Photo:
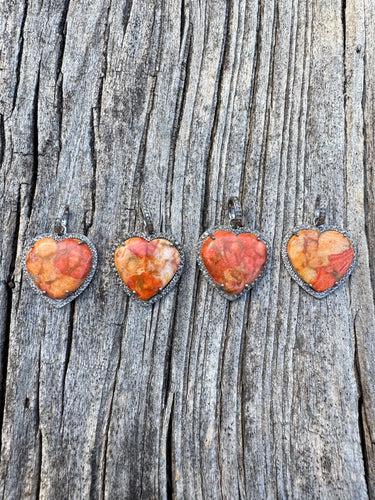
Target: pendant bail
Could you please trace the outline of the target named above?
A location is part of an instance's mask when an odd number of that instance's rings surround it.
[[[321,199],[319,194],[316,199],[315,208],[314,225],[317,227],[322,226],[325,224],[326,220],[326,208],[320,205],[320,201]]]
[[[140,208],[145,224],[145,228],[146,232],[150,235],[154,233],[154,228],[150,211],[147,208],[140,206]]]
[[[231,197],[228,202],[228,207],[230,219],[230,223],[233,228],[238,228],[243,226],[242,217],[242,211],[240,203],[238,197]]]
[[[62,236],[66,233],[67,229],[69,213],[69,208],[68,205],[65,209],[63,214],[61,218],[57,218],[54,223],[54,231],[56,235]]]

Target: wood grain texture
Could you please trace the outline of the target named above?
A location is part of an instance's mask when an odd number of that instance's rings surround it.
[[[0,492],[3,498],[257,498],[375,498],[375,272],[375,184],[373,165],[375,158],[375,0],[149,0],[18,0],[0,3],[0,415],[1,434]],[[195,264],[195,244],[204,229],[228,222],[227,201],[231,195],[241,196],[246,224],[260,231],[272,245],[272,259],[266,275],[246,297],[230,304],[205,282]],[[292,282],[280,259],[283,235],[295,226],[312,222],[314,204],[318,193],[328,206],[329,222],[348,229],[360,254],[357,267],[348,284],[319,302]],[[87,235],[95,244],[99,255],[98,270],[91,285],[77,300],[62,309],[52,309],[28,287],[20,262],[29,239],[51,230],[54,220],[68,205],[70,210],[69,230]],[[139,205],[149,206],[157,230],[171,233],[183,243],[188,261],[179,286],[150,309],[128,300],[112,268],[114,248],[126,232],[143,229]]]

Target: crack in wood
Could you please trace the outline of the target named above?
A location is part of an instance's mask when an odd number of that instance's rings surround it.
[[[374,242],[372,226],[371,205],[371,188],[373,183],[372,172],[372,165],[369,165],[368,158],[368,140],[367,121],[372,118],[367,117],[366,96],[367,66],[367,53],[366,46],[363,50],[363,86],[361,103],[363,120],[362,129],[364,143],[365,147],[363,149],[363,165],[364,195],[364,228],[368,251],[368,260],[367,267],[369,270],[372,287],[373,291],[375,288],[375,267],[371,264],[374,262],[373,253],[374,248],[373,243]],[[375,296],[373,293],[373,301],[375,300]]]
[[[149,194],[145,188],[145,184],[144,171],[145,161],[147,150],[147,139],[149,131],[150,123],[150,116],[154,106],[156,81],[154,78],[152,82],[152,87],[150,93],[150,97],[147,103],[148,107],[146,114],[145,123],[142,133],[138,154],[136,166],[135,171],[134,171],[132,199],[139,200],[148,200]]]
[[[102,52],[101,65],[101,74],[99,80],[99,85],[96,103],[97,119],[96,117],[97,127],[97,131],[99,132],[100,121],[102,112],[102,104],[103,94],[104,82],[107,76],[108,64],[108,51],[110,28],[109,19],[111,8],[111,1],[107,10],[105,26],[104,33],[104,47]]]
[[[343,88],[344,104],[345,116],[347,111],[348,103],[348,71],[347,64],[348,66],[346,47],[347,43],[346,28],[347,30],[346,13],[346,0],[342,0],[341,13],[342,28],[343,46],[343,52],[342,56],[343,60]],[[347,118],[345,118],[345,124],[344,131],[345,135],[344,148],[344,158],[346,158],[347,154],[346,150],[348,146],[348,129]],[[344,196],[344,204],[346,208],[348,206],[347,199],[347,189],[345,189],[343,194]],[[347,219],[347,214],[345,214],[345,215]],[[347,223],[346,219],[344,223]]]
[[[68,322],[66,343],[65,356],[63,371],[62,381],[61,388],[61,397],[60,420],[60,431],[61,433],[63,422],[65,403],[65,390],[67,373],[71,354],[72,343],[73,339],[75,313],[75,309],[76,305],[74,301],[70,303],[69,317]]]
[[[35,477],[36,481],[35,496],[36,500],[40,498],[42,473],[42,469],[43,447],[43,438],[41,430],[39,428],[38,437],[38,443],[36,453],[36,469],[37,469]]]
[[[96,207],[97,181],[97,161],[96,140],[98,132],[99,126],[99,115],[98,110],[93,108],[91,111],[90,124],[90,138],[89,145],[90,143],[91,163],[92,167],[91,190],[90,188],[91,196],[91,206],[89,211],[88,210],[85,211],[85,215],[83,223],[84,227],[84,232],[87,236],[89,230],[93,224]],[[89,212],[89,220],[87,220],[87,216],[88,212]]]
[[[220,60],[218,65],[217,76],[218,74],[215,95],[214,114],[213,123],[210,132],[208,152],[206,160],[205,176],[203,202],[203,207],[208,207],[212,200],[211,178],[211,170],[209,167],[213,162],[213,154],[218,125],[222,103],[222,97],[224,81],[224,77],[226,69],[226,64],[228,64],[228,40],[231,35],[230,28],[231,6],[231,2],[227,2],[223,30],[223,39],[221,49]],[[204,228],[206,228],[213,224],[213,220],[207,220],[210,215],[208,210],[203,210],[201,232],[203,232],[202,224]],[[223,169],[220,165],[219,172],[219,177]]]
[[[218,369],[217,378],[218,382],[217,389],[217,407],[216,411],[217,425],[217,439],[218,443],[217,458],[217,466],[219,473],[219,479],[221,486],[221,490],[225,492],[223,472],[223,463],[221,460],[221,455],[225,456],[226,452],[222,447],[222,435],[226,432],[223,428],[223,407],[224,403],[223,388],[223,376],[225,372],[225,352],[226,354],[229,338],[229,327],[230,321],[229,319],[233,304],[229,302],[227,309],[227,313],[224,320],[226,323],[223,325],[222,340],[218,362]]]
[[[4,156],[6,148],[5,130],[4,125],[4,115],[0,113],[0,170],[2,169],[4,160]]]
[[[302,82],[300,95],[302,103],[298,121],[298,161],[297,165],[302,163],[302,174],[301,191],[305,189],[307,184],[306,180],[307,178],[308,159],[306,155],[306,146],[308,143],[308,129],[305,125],[306,120],[309,115],[310,109],[310,101],[309,97],[310,89],[310,81],[312,65],[311,49],[312,43],[312,20],[313,16],[311,2],[307,0],[305,4],[305,14],[306,18],[304,34],[303,70],[302,75]],[[296,194],[294,213],[297,213],[297,205],[300,199]]]
[[[122,345],[126,328],[123,322],[120,324],[121,328],[117,344],[118,356],[113,378],[113,386],[109,398],[109,404],[108,415],[103,424],[104,431],[103,434],[99,433],[97,428],[95,440],[96,445],[93,451],[91,461],[91,474],[90,497],[94,498],[97,494],[103,499],[105,498],[107,471],[107,467],[109,448],[109,435],[112,422],[113,407],[118,381],[122,358]],[[130,299],[126,299],[124,311],[124,319],[128,315]],[[101,479],[98,475],[97,472],[99,465],[99,459],[101,462],[100,468],[101,472]],[[99,493],[99,482],[101,490]]]
[[[58,123],[58,144],[59,146],[58,151],[58,155],[55,172],[57,173],[58,166],[63,145],[62,142],[62,134],[63,112],[63,104],[64,100],[63,89],[64,84],[63,80],[64,80],[62,71],[60,72],[57,78],[56,83],[55,98],[57,119]]]
[[[167,494],[167,498],[170,500],[174,497],[174,490],[173,486],[174,482],[173,475],[173,457],[172,436],[172,432],[173,428],[172,423],[173,421],[170,415],[169,419],[167,436],[166,445],[166,476]],[[173,414],[173,403],[172,401],[171,412]]]
[[[160,441],[160,463],[159,467],[160,475],[160,479],[165,478],[165,482],[160,481],[159,488],[159,497],[165,499],[165,498],[170,499],[174,498],[174,489],[173,468],[174,464],[173,457],[173,415],[175,394],[170,391],[166,400],[163,413],[162,425]]]
[[[123,37],[125,36],[130,18],[133,5],[133,0],[126,0],[123,8],[122,17],[123,33]]]
[[[172,189],[174,177],[174,167],[176,159],[176,152],[177,140],[180,132],[183,114],[185,107],[187,96],[187,91],[190,79],[191,61],[192,56],[191,51],[192,25],[189,23],[183,54],[180,64],[180,73],[178,89],[174,114],[174,119],[172,127],[169,156],[169,166],[166,187],[166,194],[165,196],[168,213],[166,216],[168,225],[170,224],[171,216],[173,189]]]
[[[67,25],[67,21],[70,3],[70,0],[66,0],[64,4],[58,29],[58,33],[60,34],[60,40],[57,52],[56,66],[55,77],[56,81],[55,88],[55,103],[58,122],[58,139],[59,143],[58,158],[56,164],[56,172],[58,167],[60,156],[62,149],[63,134],[62,130],[63,116],[64,111],[63,107],[64,99],[64,77],[62,69],[66,45]]]
[[[275,80],[275,56],[276,52],[278,31],[277,30],[277,20],[278,4],[276,3],[273,13],[272,28],[272,34],[270,44],[270,51],[267,88],[266,96],[265,117],[266,115],[265,122],[259,167],[259,173],[257,187],[257,199],[260,206],[263,205],[265,194],[265,180],[268,160],[267,156],[270,149],[270,133],[269,135],[271,124],[271,105],[274,99],[273,84]],[[278,195],[276,199],[280,199]],[[257,216],[260,217],[261,213]]]
[[[163,386],[162,393],[164,393],[164,403],[166,406],[170,391],[172,390],[171,386],[172,366],[172,355],[173,333],[175,330],[177,314],[176,313],[178,306],[178,298],[177,294],[176,294],[171,313],[171,320],[169,328],[168,339],[166,347],[166,352],[165,356],[164,367]]]
[[[20,188],[19,186],[16,209],[15,222],[12,243],[11,261],[9,267],[6,286],[7,294],[7,300],[5,320],[1,342],[1,347],[0,358],[1,362],[0,383],[0,454],[2,449],[2,430],[4,418],[7,383],[8,361],[10,335],[12,318],[13,297],[14,283],[14,275],[18,243],[20,234],[21,212],[21,195]]]
[[[238,407],[237,415],[238,429],[239,455],[238,459],[239,465],[239,474],[241,478],[240,483],[244,498],[248,497],[246,489],[246,483],[247,485],[246,476],[247,470],[245,462],[245,455],[246,443],[245,438],[246,432],[245,417],[244,419],[245,412],[244,405],[245,407],[244,388],[244,372],[246,361],[246,351],[245,347],[247,339],[247,333],[249,329],[249,314],[251,302],[249,298],[246,302],[244,313],[244,320],[242,324],[241,335],[241,342],[239,356],[238,383],[237,386],[238,400]]]
[[[365,428],[365,421],[366,415],[364,403],[364,394],[362,382],[360,354],[359,355],[356,323],[357,313],[353,320],[354,348],[354,360],[355,374],[358,390],[358,429],[359,435],[364,468],[364,473],[366,484],[368,497],[370,498],[370,492],[371,490],[369,482],[370,473],[369,468],[369,462],[367,448],[367,444]]]
[[[43,456],[42,433],[40,426],[40,384],[41,362],[41,343],[39,347],[38,362],[38,374],[37,378],[36,399],[35,409],[36,413],[36,419],[35,428],[38,429],[36,438],[37,442],[36,451],[36,462],[35,471],[34,475],[33,480],[36,484],[35,489],[35,498],[39,498],[40,494],[41,482],[42,460]]]
[[[158,84],[158,76],[160,68],[161,52],[162,54],[161,40],[163,24],[161,13],[157,17],[157,8],[154,9],[151,31],[149,53],[144,69],[145,73],[151,77],[151,82],[147,100],[147,108],[144,126],[142,133],[133,181],[132,199],[142,200],[143,202],[148,204],[151,200],[153,190],[159,187],[154,185],[150,186],[146,177],[145,179],[145,165],[150,128],[151,125],[150,120],[157,97],[156,89]],[[158,230],[162,231],[161,225],[162,221],[160,217]]]
[[[67,21],[69,8],[70,4],[70,0],[65,0],[63,7],[61,17],[58,28],[58,32],[60,35],[60,41],[59,46],[57,50],[56,71],[56,80],[57,82],[59,77],[62,73],[62,68],[65,50],[66,45],[67,25]]]
[[[180,51],[182,46],[185,33],[186,16],[185,11],[186,6],[185,5],[185,0],[181,0],[180,11]]]
[[[255,108],[259,77],[260,67],[260,60],[261,56],[260,52],[262,31],[261,28],[261,23],[263,15],[263,9],[260,2],[258,2],[258,9],[256,13],[256,20],[257,20],[255,41],[252,65],[252,72],[251,77],[252,83],[250,89],[248,115],[249,117],[246,135],[247,135],[247,140],[244,157],[243,166],[243,170],[244,174],[241,178],[241,184],[245,187],[246,173],[251,152],[253,146],[252,142],[253,132],[255,125],[253,117],[253,111]]]
[[[21,68],[23,52],[24,44],[24,31],[28,10],[29,4],[29,0],[24,0],[24,7],[23,16],[21,21],[19,37],[19,48],[17,56],[16,74],[16,78],[13,96],[12,110],[11,113],[15,110],[16,104],[21,76]]]
[[[27,217],[29,220],[33,207],[33,203],[35,195],[38,178],[39,160],[39,139],[38,122],[39,108],[40,74],[40,61],[37,76],[35,87],[33,100],[32,115],[32,130],[33,160],[28,199],[28,208]]]

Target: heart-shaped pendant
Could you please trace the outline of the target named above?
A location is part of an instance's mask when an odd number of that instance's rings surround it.
[[[294,280],[307,292],[317,298],[322,298],[333,292],[347,280],[354,267],[356,260],[356,251],[351,239],[347,232],[334,226],[325,225],[325,212],[320,209],[318,197],[316,208],[315,226],[307,226],[293,229],[285,238],[283,244],[282,257],[287,269]]]
[[[97,261],[97,253],[93,244],[86,236],[79,234],[66,234],[66,219],[58,219],[55,223],[55,233],[41,235],[33,239],[27,247],[23,260],[23,265],[32,287],[52,305],[59,308],[65,306],[83,292],[90,282],[95,272]],[[64,217],[67,218],[67,210]]]
[[[182,247],[172,237],[155,233],[149,214],[143,210],[143,215],[145,219],[147,234],[130,234],[125,237],[125,241],[116,248],[114,259],[114,264],[125,288],[126,293],[141,304],[146,306],[154,303],[171,290],[177,283],[181,275],[184,264],[184,255]]]
[[[231,227],[220,227],[204,232],[199,241],[197,261],[202,273],[209,282],[218,289],[219,293],[229,300],[235,300],[251,289],[264,272],[270,252],[270,246],[258,232],[242,226],[242,212],[237,198],[231,198],[228,203],[231,217]]]

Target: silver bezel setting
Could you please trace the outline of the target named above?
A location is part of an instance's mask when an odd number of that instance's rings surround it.
[[[271,250],[270,244],[263,237],[258,231],[250,229],[249,227],[244,227],[234,228],[230,226],[219,226],[205,231],[198,240],[197,249],[197,259],[198,265],[203,275],[210,285],[216,289],[220,295],[230,301],[234,301],[247,294],[248,291],[253,288],[258,281],[262,278],[266,271],[270,260]],[[244,233],[249,233],[254,235],[267,246],[267,258],[263,269],[257,278],[251,283],[245,286],[245,288],[240,292],[234,295],[227,292],[214,280],[208,271],[203,261],[201,251],[204,241],[214,233],[220,231],[225,231],[233,233],[237,236]]]
[[[23,255],[22,263],[22,267],[28,279],[29,283],[36,293],[42,297],[51,305],[57,308],[63,307],[78,297],[87,287],[90,283],[95,273],[97,265],[97,250],[91,241],[84,235],[76,233],[65,233],[61,235],[54,233],[45,234],[39,235],[31,240],[27,245]],[[26,264],[27,255],[36,242],[44,238],[49,238],[59,242],[68,239],[77,239],[86,244],[91,250],[93,258],[90,270],[83,282],[74,292],[72,292],[66,297],[62,299],[54,299],[50,297],[35,284],[27,269]]]
[[[182,274],[185,262],[185,256],[184,251],[180,243],[172,235],[159,233],[154,232],[150,234],[139,232],[134,233],[129,233],[125,235],[123,240],[116,247],[113,253],[112,267],[115,271],[119,281],[128,296],[136,302],[146,307],[150,306],[159,300],[171,291],[177,284]],[[123,246],[125,242],[132,238],[142,238],[149,242],[156,239],[162,239],[166,240],[179,252],[180,258],[180,263],[175,273],[169,283],[156,294],[149,299],[144,300],[136,296],[135,292],[129,289],[121,277],[116,267],[114,258],[116,250],[119,246]]]
[[[300,226],[287,233],[283,240],[282,249],[282,257],[284,264],[290,275],[298,284],[301,288],[314,297],[320,299],[326,297],[335,291],[346,282],[354,269],[357,261],[357,250],[350,235],[344,230],[335,226],[325,225],[317,226],[311,225],[309,226]],[[305,230],[317,230],[322,233],[329,231],[334,231],[339,233],[346,237],[352,244],[354,252],[354,256],[351,265],[345,275],[329,289],[322,292],[319,292],[315,290],[306,282],[300,276],[295,269],[288,256],[287,250],[290,239],[294,236],[298,235],[299,232]]]

